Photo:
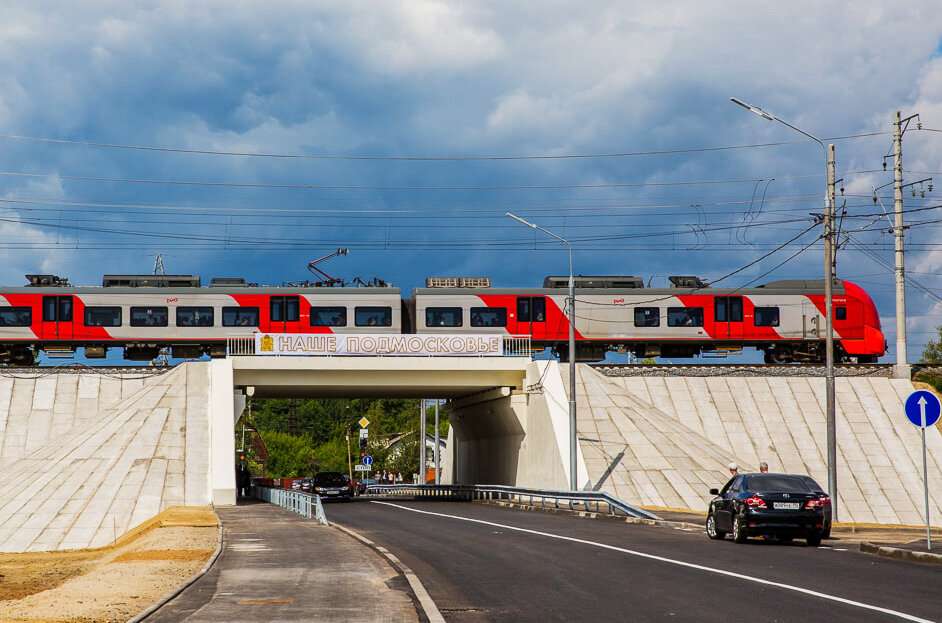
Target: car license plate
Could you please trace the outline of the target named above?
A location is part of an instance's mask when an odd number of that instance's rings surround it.
[[[773,502],[773,508],[777,510],[797,510],[801,507],[799,502]]]

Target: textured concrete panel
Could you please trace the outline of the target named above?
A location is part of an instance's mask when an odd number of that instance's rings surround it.
[[[0,552],[73,549],[105,545],[171,505],[209,504],[207,394],[208,363],[187,363],[161,374],[136,373],[106,374],[65,372],[44,374],[41,378],[17,377],[0,379],[0,459],[5,467],[0,474]],[[184,471],[191,473],[187,489],[184,485]]]
[[[579,366],[580,389],[588,393],[580,403],[579,435],[599,439],[610,456],[625,446],[625,457],[603,488],[632,503],[676,505],[702,510],[707,507],[709,487],[720,486],[727,480],[726,462],[735,461],[742,471],[757,471],[759,460],[768,462],[771,470],[809,474],[826,487],[826,435],[824,379],[801,377],[607,377],[588,366]],[[898,379],[838,377],[836,388],[837,410],[839,520],[913,525],[924,521],[922,460],[919,431],[903,416],[902,402],[914,388],[910,382]],[[929,455],[930,512],[934,524],[942,523],[942,435],[937,427],[926,432]],[[603,410],[618,428],[597,426],[599,407],[607,400],[619,406]],[[592,481],[602,476],[604,462],[587,461]]]

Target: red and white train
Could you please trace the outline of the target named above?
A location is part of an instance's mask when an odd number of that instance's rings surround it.
[[[105,357],[109,348],[123,348],[126,360],[151,360],[168,346],[173,357],[225,356],[227,337],[249,336],[259,331],[278,333],[498,333],[530,336],[535,348],[551,348],[565,358],[568,350],[567,277],[546,277],[542,288],[491,288],[485,278],[430,278],[427,285],[442,286],[415,289],[412,299],[403,297],[396,287],[258,287],[237,278],[213,279],[209,287],[201,287],[198,275],[106,275],[101,287],[75,287],[53,275],[27,275],[30,285],[0,289],[0,363],[31,365],[41,351],[51,355],[68,355],[83,347],[88,358]],[[751,288],[737,289],[710,288],[695,277],[671,277],[671,288],[647,288],[639,277],[581,276],[576,278],[576,353],[579,360],[599,360],[610,350],[633,353],[640,357],[689,357],[753,347],[764,352],[767,363],[822,362],[825,323],[823,281],[778,281]],[[848,281],[836,281],[834,289],[834,327],[837,361],[874,362],[887,351],[876,307],[864,289]]]

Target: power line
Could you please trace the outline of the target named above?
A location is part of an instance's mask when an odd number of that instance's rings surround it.
[[[638,157],[717,152],[800,144],[804,141],[792,141],[716,146],[673,148],[622,152],[513,155],[393,155],[363,154],[309,154],[218,150],[150,145],[114,143],[8,134],[0,134],[0,139],[29,142],[90,147],[97,148],[200,155],[227,156],[261,158],[310,160],[394,161],[508,161],[531,160],[598,159]],[[824,140],[845,140],[887,134],[883,132],[871,132],[830,138]]]

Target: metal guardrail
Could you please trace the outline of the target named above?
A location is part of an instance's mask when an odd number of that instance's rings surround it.
[[[316,494],[261,486],[253,486],[252,491],[255,498],[279,506],[308,519],[315,519],[323,525],[328,525],[328,523],[320,497]]]
[[[503,343],[503,357],[532,357],[533,351],[530,335],[507,335],[502,337]],[[255,345],[255,335],[251,336],[244,336],[228,337],[226,340],[228,356],[252,356],[256,354]],[[448,356],[442,355],[430,354],[426,355],[407,355],[411,357],[425,357]],[[316,355],[325,357],[356,356],[360,355],[338,355]],[[372,356],[402,356],[398,355],[377,353]],[[488,357],[492,355],[478,355],[478,357]],[[468,355],[464,357],[473,357]]]
[[[461,501],[484,500],[502,500],[522,503],[543,508],[567,508],[572,511],[583,511],[646,519],[658,519],[657,515],[618,499],[605,492],[583,491],[559,491],[525,488],[501,485],[369,485],[366,492],[394,496],[405,496],[424,499],[457,500]]]

